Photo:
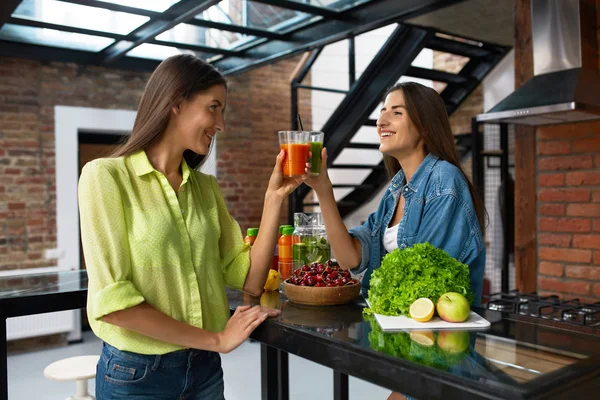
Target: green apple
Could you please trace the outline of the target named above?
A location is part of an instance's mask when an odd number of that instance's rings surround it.
[[[438,332],[437,343],[438,347],[443,350],[449,353],[455,354],[464,352],[469,348],[470,342],[470,336],[467,331],[455,330],[447,330]]]
[[[442,295],[438,300],[436,307],[438,314],[444,321],[456,323],[464,322],[469,317],[470,311],[470,306],[466,298],[459,293],[453,292],[449,292]]]

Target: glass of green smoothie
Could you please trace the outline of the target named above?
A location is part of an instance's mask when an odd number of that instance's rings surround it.
[[[314,131],[310,133],[310,140],[311,151],[312,155],[310,160],[311,166],[311,175],[316,176],[320,175],[321,163],[321,154],[323,146],[324,136],[324,132],[318,132]]]

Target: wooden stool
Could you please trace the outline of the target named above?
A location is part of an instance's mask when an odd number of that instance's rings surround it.
[[[58,381],[76,381],[76,392],[75,396],[68,397],[67,400],[93,400],[96,398],[88,393],[88,380],[94,378],[96,374],[96,370],[99,356],[80,356],[63,359],[55,362],[47,366],[44,371],[44,375],[46,378]]]

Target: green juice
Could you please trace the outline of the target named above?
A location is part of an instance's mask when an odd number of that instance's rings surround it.
[[[319,142],[310,142],[312,155],[311,158],[311,175],[319,175],[320,171],[321,161],[321,152],[323,147],[323,143]]]
[[[319,239],[315,237],[303,237],[301,242],[293,244],[292,249],[295,268],[298,268],[304,265],[309,265],[315,262],[318,263],[324,263],[330,259],[330,245],[326,238],[323,237]]]

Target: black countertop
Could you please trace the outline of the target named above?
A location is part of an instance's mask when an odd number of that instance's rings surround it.
[[[473,309],[493,324],[488,330],[475,331],[419,332],[436,339],[436,343],[429,347],[418,344],[418,338],[408,332],[384,333],[374,319],[361,313],[366,304],[362,300],[343,306],[316,307],[297,305],[276,294],[264,295],[259,299],[229,289],[228,295],[232,309],[241,304],[260,304],[274,306],[283,310],[279,316],[268,320],[253,333],[253,339],[329,367],[335,370],[420,399],[455,399],[478,398],[510,399],[529,398],[595,398],[600,384],[600,336],[573,332],[522,320],[514,320],[507,314],[485,309]]]
[[[363,300],[343,306],[315,307],[297,305],[287,301],[277,293],[265,294],[260,298],[227,289],[231,309],[243,304],[261,304],[282,309],[278,317],[267,320],[252,334],[252,338],[270,346],[313,361],[338,371],[420,399],[442,399],[491,398],[497,399],[542,398],[595,398],[600,388],[600,336],[561,329],[528,320],[521,320],[500,312],[483,309],[474,310],[493,324],[486,331],[423,332],[424,336],[434,337],[436,343],[429,347],[418,344],[418,337],[407,332],[382,333],[377,322],[361,313],[365,305]],[[86,271],[69,271],[65,272],[7,277],[0,278],[0,315],[6,317],[84,307],[87,288]]]

